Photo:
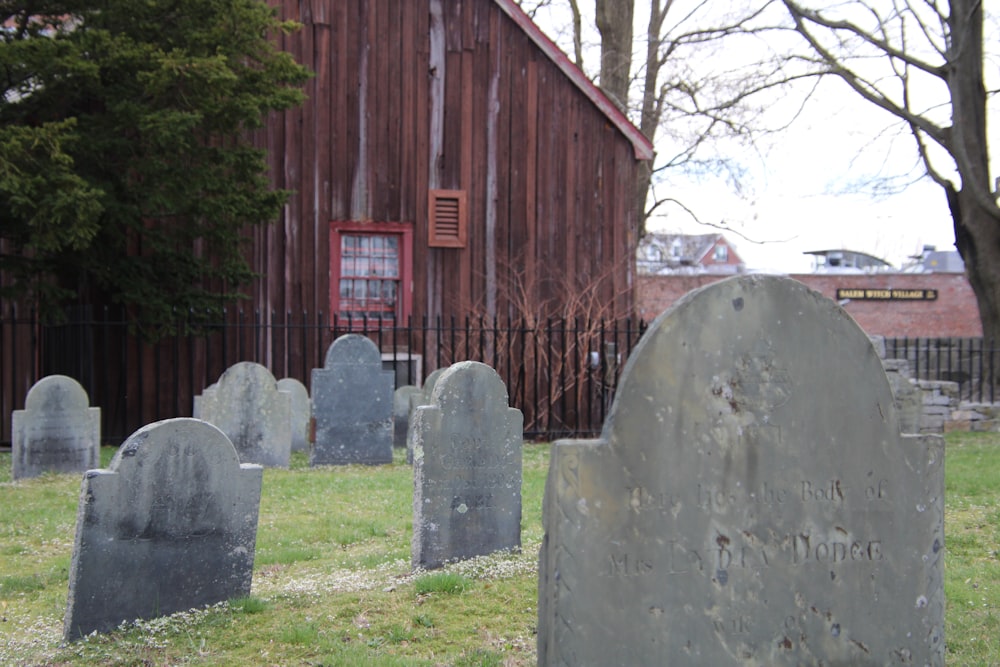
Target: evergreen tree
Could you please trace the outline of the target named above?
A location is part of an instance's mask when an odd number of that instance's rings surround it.
[[[152,334],[177,311],[210,317],[253,276],[244,255],[248,227],[275,221],[288,194],[270,188],[263,152],[253,147],[249,132],[261,126],[268,112],[301,104],[307,72],[275,46],[274,36],[295,28],[260,0],[105,0],[94,3],[75,0],[15,0],[0,4],[4,28],[0,40],[0,268],[0,297],[33,299],[43,311],[51,314],[67,303],[113,302],[124,306],[135,323]]]

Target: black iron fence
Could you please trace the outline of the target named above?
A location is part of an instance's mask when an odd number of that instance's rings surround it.
[[[949,381],[959,384],[959,395],[961,400],[983,403],[994,403],[1000,395],[997,384],[999,379],[997,364],[1000,360],[994,341],[981,338],[903,338],[885,338],[887,358],[907,359],[913,379],[922,380]]]
[[[92,406],[101,408],[103,441],[116,445],[141,426],[162,419],[191,415],[194,397],[217,380],[228,367],[239,361],[254,361],[267,367],[277,379],[294,377],[309,387],[312,369],[323,367],[326,351],[335,338],[350,332],[369,336],[382,351],[383,367],[395,369],[397,386],[421,383],[431,371],[464,360],[482,361],[496,369],[506,383],[511,405],[523,411],[526,438],[589,437],[600,433],[626,358],[642,334],[643,324],[627,320],[613,322],[553,319],[535,321],[476,318],[410,321],[403,327],[383,323],[330,319],[323,314],[228,311],[217,323],[182,319],[172,325],[187,334],[165,337],[154,343],[144,342],[129,323],[108,311],[78,310],[58,326],[42,324],[33,313],[13,310],[0,314],[0,445],[11,445],[11,411],[23,408],[27,391],[42,377],[58,373],[75,378],[87,390]]]
[[[102,438],[117,445],[138,428],[153,421],[192,414],[193,399],[237,361],[254,361],[267,367],[277,379],[294,377],[309,387],[312,369],[323,367],[326,351],[335,338],[348,332],[365,334],[380,347],[384,367],[395,369],[397,386],[422,383],[430,372],[464,359],[484,362],[496,369],[507,385],[511,405],[523,411],[527,438],[592,437],[601,431],[625,362],[644,330],[642,322],[549,319],[536,322],[479,318],[410,321],[403,327],[383,323],[330,319],[322,315],[230,310],[217,322],[178,325],[186,334],[163,338],[154,344],[145,342],[124,319],[108,312],[77,309],[60,325],[45,325],[30,311],[21,313],[12,308],[0,314],[0,446],[10,446],[12,410],[23,409],[25,397],[33,384],[46,375],[63,374],[77,379],[87,391],[92,405],[102,409]],[[956,381],[962,399],[993,404],[1000,396],[997,346],[980,338],[885,338],[886,357],[907,359],[914,379]]]

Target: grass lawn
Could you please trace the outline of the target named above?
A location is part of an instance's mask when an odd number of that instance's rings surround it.
[[[153,620],[68,645],[61,642],[80,475],[51,475],[12,484],[10,453],[0,454],[0,665],[309,665],[402,665],[499,666],[534,665],[537,591],[536,560],[541,537],[541,505],[548,458],[548,445],[524,445],[522,553],[500,555],[457,564],[433,573],[412,573],[410,566],[412,475],[400,451],[391,466],[308,469],[305,455],[295,454],[290,470],[267,469],[264,476],[252,596],[208,608]],[[946,633],[948,665],[1000,667],[1000,434],[949,434],[946,461]],[[101,463],[106,466],[114,450],[105,447]]]

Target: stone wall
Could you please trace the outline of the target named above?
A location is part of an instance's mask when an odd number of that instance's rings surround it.
[[[872,341],[880,357],[894,396],[900,419],[901,431],[905,433],[938,434],[954,431],[1000,432],[1000,404],[978,403],[960,400],[958,383],[945,381],[920,381],[912,379],[909,363],[902,359],[885,359],[885,340],[875,335]]]
[[[952,414],[960,408],[958,393],[959,387],[957,383],[940,381],[914,381],[921,396],[920,433],[931,433],[940,434],[946,431],[946,426],[952,421]]]
[[[952,411],[950,420],[944,424],[944,431],[1000,432],[1000,405],[966,402],[962,402],[957,409]]]

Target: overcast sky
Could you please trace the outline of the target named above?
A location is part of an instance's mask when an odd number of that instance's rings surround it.
[[[746,171],[740,182],[744,191],[738,196],[723,179],[690,179],[674,175],[668,192],[696,211],[703,221],[722,222],[731,229],[720,229],[735,246],[750,270],[810,271],[814,261],[807,251],[834,249],[856,250],[880,257],[899,268],[927,244],[941,250],[954,250],[954,238],[950,216],[942,189],[927,178],[898,193],[873,197],[860,185],[882,176],[914,172],[913,138],[888,134],[883,131],[894,122],[892,117],[864,102],[837,80],[824,84],[790,129],[752,150],[733,146],[731,154]],[[698,224],[676,209],[667,209],[648,220],[650,231],[700,234],[718,230]],[[566,15],[540,13],[535,21],[567,51]],[[637,35],[644,33],[643,19],[637,17]],[[593,11],[588,3],[582,3],[583,11]]]
[[[805,252],[817,250],[846,249],[864,252],[883,258],[898,268],[928,244],[940,250],[954,250],[954,238],[950,214],[941,188],[926,178],[893,195],[874,196],[865,192],[862,184],[881,175],[908,172],[914,163],[908,137],[878,136],[890,117],[847,94],[837,95],[837,86],[830,86],[786,132],[776,137],[764,156],[746,152],[741,159],[749,171],[744,182],[748,192],[738,197],[725,183],[673,180],[683,197],[697,204],[704,220],[724,220],[733,231],[721,230],[734,245],[750,269],[785,271],[809,271],[814,259]],[[650,229],[700,234],[713,230],[677,215],[672,214],[650,221]]]

